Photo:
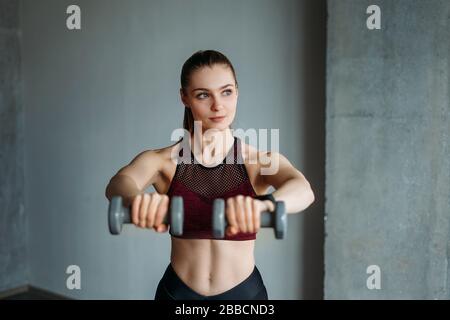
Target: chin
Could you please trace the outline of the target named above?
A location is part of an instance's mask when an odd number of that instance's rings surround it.
[[[213,124],[211,127],[211,128],[223,131],[223,130],[227,130],[225,129],[229,128],[229,124],[225,123],[223,124]]]
[[[208,129],[224,130],[228,128],[230,124],[228,122],[220,123],[215,123],[210,121],[209,120],[207,128],[206,126],[204,126]]]
[[[221,127],[223,126],[219,126],[215,125],[217,126],[212,126],[205,128],[207,129],[203,131],[205,132],[209,130],[215,130],[222,131],[226,129],[226,128]]]

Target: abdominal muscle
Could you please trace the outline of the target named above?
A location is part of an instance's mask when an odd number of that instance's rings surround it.
[[[208,296],[220,294],[234,287],[249,277],[255,268],[254,252],[255,240],[232,241],[228,240],[202,239],[188,239],[173,237],[172,235],[171,265],[178,277],[189,287],[194,291],[204,296]],[[175,145],[167,148],[162,152],[165,164],[162,170],[162,179],[156,182],[154,186],[159,193],[167,193],[171,181],[175,173],[176,166],[171,160],[172,149]],[[250,167],[246,167],[252,182],[255,185],[254,177],[256,176],[256,171]],[[247,159],[246,154],[243,159]],[[261,193],[265,190],[259,190]]]
[[[196,239],[187,239],[177,238],[172,236],[171,264],[175,272],[182,281],[194,291],[204,296],[208,296],[220,294],[234,287],[250,276],[255,266],[254,255],[254,246],[255,240],[236,241],[224,240]]]

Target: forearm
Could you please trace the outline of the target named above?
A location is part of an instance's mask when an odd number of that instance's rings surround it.
[[[110,201],[113,196],[119,195],[123,197],[123,204],[128,207],[131,203],[131,200],[137,195],[143,193],[137,186],[135,181],[131,177],[124,175],[119,174],[114,176],[110,181],[105,191],[105,195]]]
[[[309,183],[306,179],[300,178],[293,178],[288,180],[273,193],[274,198],[278,201],[284,201],[285,203],[287,213],[297,213],[302,211],[308,207],[313,203],[315,199],[314,194],[311,188]]]

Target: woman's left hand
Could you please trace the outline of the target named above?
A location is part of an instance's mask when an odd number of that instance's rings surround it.
[[[240,232],[249,233],[255,233],[259,231],[260,225],[260,218],[261,212],[269,211],[271,212],[275,210],[273,203],[271,201],[267,200],[262,201],[249,196],[238,195],[238,196],[228,198],[226,201],[226,217],[228,224],[226,231],[226,236],[232,236]]]

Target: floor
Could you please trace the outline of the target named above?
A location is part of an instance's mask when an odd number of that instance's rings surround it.
[[[61,296],[37,289],[31,287],[28,291],[20,293],[10,296],[2,299],[5,300],[55,300],[68,299],[66,298]]]

